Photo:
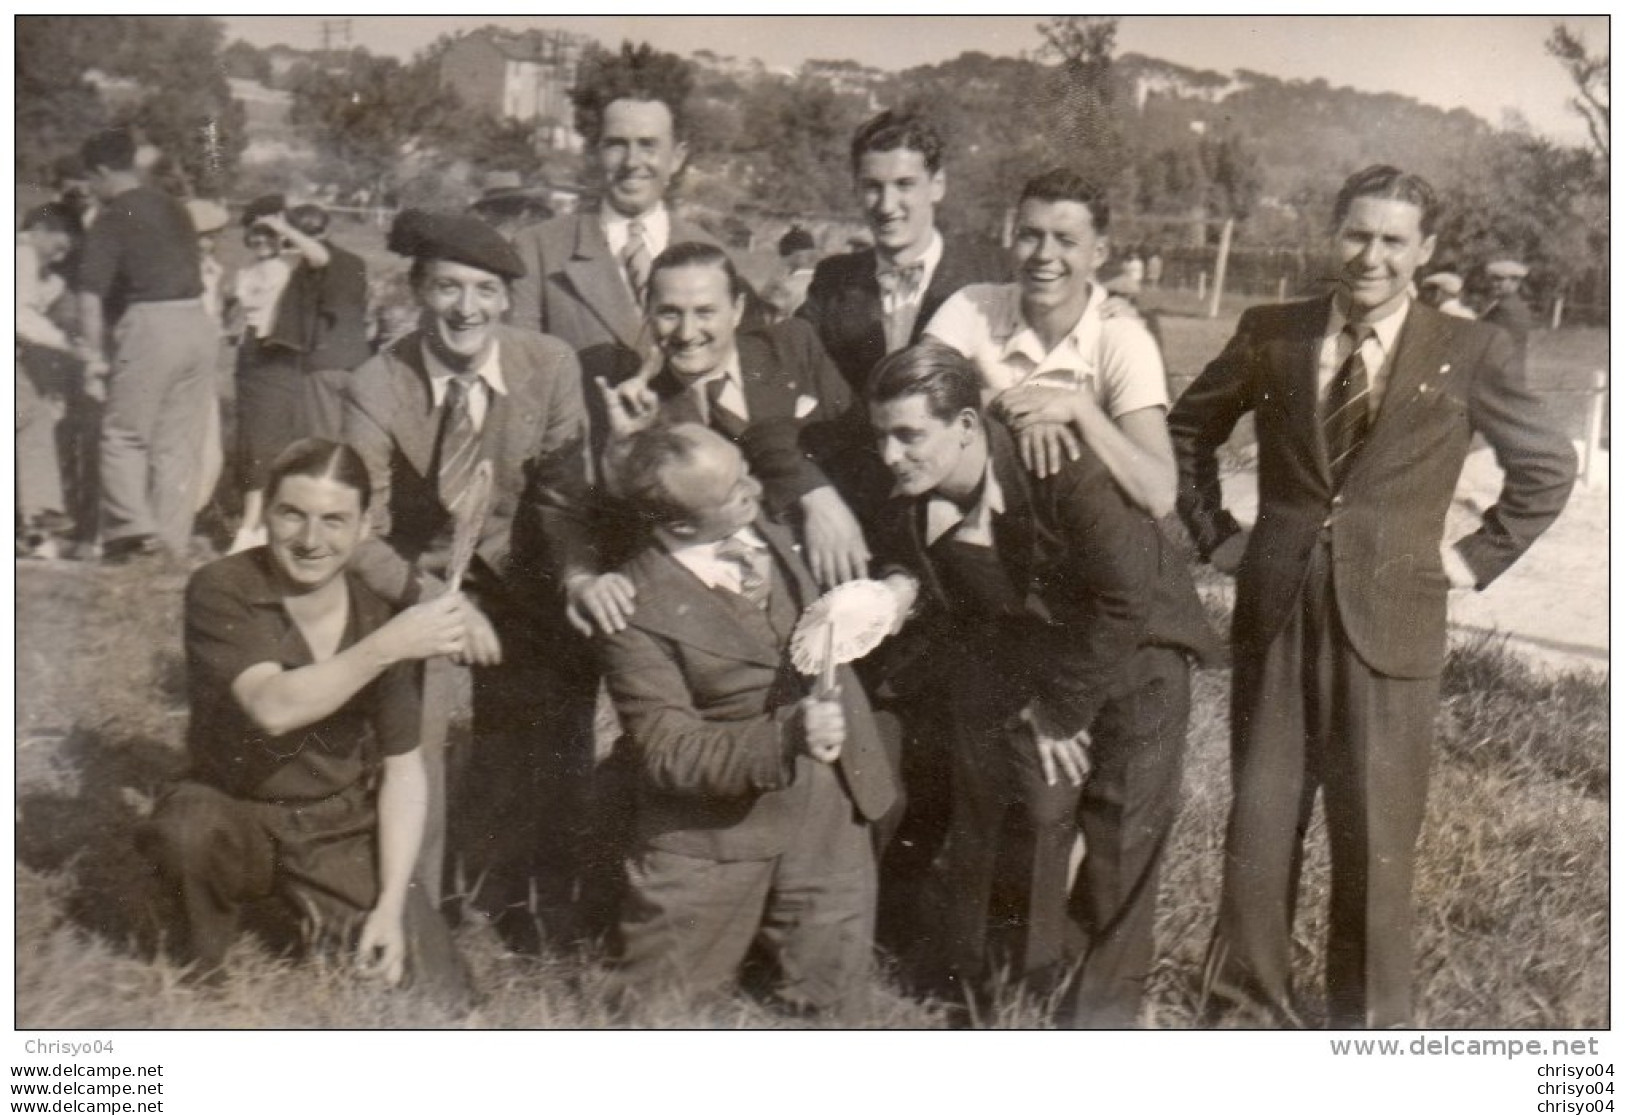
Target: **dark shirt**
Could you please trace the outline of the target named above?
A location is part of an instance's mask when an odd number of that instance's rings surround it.
[[[275,737],[256,727],[230,691],[234,682],[248,667],[273,661],[288,671],[314,663],[312,652],[283,604],[268,549],[260,547],[217,560],[197,571],[188,583],[185,601],[185,642],[191,703],[188,744],[193,766],[191,777],[235,796],[265,801],[312,801],[327,798],[356,784],[380,757],[409,753],[418,743],[420,695],[413,663],[400,663],[388,669],[334,713],[312,725]],[[346,573],[351,609],[338,650],[349,648],[392,618],[389,606],[351,573]]]
[[[98,295],[114,310],[120,311],[131,304],[199,298],[203,291],[196,231],[181,201],[157,189],[141,186],[120,194],[104,205],[86,235],[76,277],[79,291]],[[106,315],[109,323],[118,315],[110,310]]]

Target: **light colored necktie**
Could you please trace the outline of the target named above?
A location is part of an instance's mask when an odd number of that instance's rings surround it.
[[[1370,325],[1349,323],[1342,332],[1353,341],[1353,348],[1338,370],[1328,387],[1325,400],[1323,424],[1328,458],[1335,484],[1341,485],[1354,458],[1363,444],[1371,424],[1370,405],[1371,386],[1369,373],[1361,350],[1364,342],[1375,334]]]
[[[919,292],[924,276],[924,262],[920,261],[909,265],[887,269],[877,273],[877,282],[881,290],[888,354],[908,346],[916,313],[911,304]]]
[[[645,299],[651,264],[651,256],[642,220],[634,219],[628,222],[628,238],[621,255],[621,261],[636,302],[641,306]]]
[[[750,545],[736,534],[718,543],[715,552],[717,558],[734,564],[740,570],[740,594],[756,607],[765,608],[768,601],[770,586],[766,550]]]
[[[478,387],[476,377],[472,374],[455,376],[448,381],[441,427],[437,477],[441,503],[449,511],[454,510],[467,494],[479,456],[479,432],[475,427],[470,409],[470,392]]]

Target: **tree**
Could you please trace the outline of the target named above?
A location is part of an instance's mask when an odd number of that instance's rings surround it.
[[[1591,56],[1582,37],[1559,22],[1546,42],[1546,50],[1564,65],[1574,82],[1577,95],[1570,100],[1570,105],[1586,123],[1594,149],[1599,157],[1605,174],[1610,158],[1610,59],[1608,55]]]
[[[850,137],[862,120],[867,104],[861,97],[836,92],[829,82],[803,74],[793,80],[771,79],[758,83],[747,101],[738,147],[753,196],[770,209],[800,215],[839,212],[847,207],[851,194],[851,180],[847,162]]]
[[[229,44],[221,54],[221,63],[228,77],[243,80],[255,81],[268,86],[272,83],[273,72],[269,60],[253,45],[239,39]]]
[[[1112,65],[1118,19],[1110,16],[1055,16],[1037,27],[1044,41],[1039,54],[1060,60],[1055,79],[1049,86],[1044,107],[1053,149],[1067,154],[1063,160],[1104,187],[1114,184],[1123,166],[1123,147],[1121,134],[1113,114]]]

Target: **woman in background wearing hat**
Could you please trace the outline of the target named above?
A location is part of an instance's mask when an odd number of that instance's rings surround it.
[[[584,809],[584,784],[592,769],[592,712],[597,690],[576,678],[585,664],[559,652],[567,603],[579,620],[610,627],[631,610],[631,593],[620,575],[598,576],[587,531],[586,416],[576,353],[557,338],[503,325],[511,283],[525,267],[502,235],[472,215],[405,210],[396,218],[387,246],[412,260],[409,281],[420,310],[418,326],[355,370],[345,411],[344,437],[361,455],[373,480],[373,539],[358,552],[356,566],[371,588],[395,603],[408,604],[443,590],[455,531],[455,515],[479,460],[492,463],[491,498],[463,589],[472,603],[466,662],[472,666],[474,734],[451,813],[457,846],[475,853],[467,878],[483,880],[475,903],[532,947],[537,929],[527,909],[532,877],[546,928],[566,932]],[[456,666],[431,662],[425,677],[423,745],[430,778],[430,812],[418,876],[431,895],[440,894],[446,819],[444,742],[456,684]]]
[[[282,195],[267,195],[250,202],[244,212],[245,242],[255,259],[235,274],[230,297],[232,315],[242,324],[236,370],[238,478],[243,490],[243,516],[229,552],[233,553],[264,543],[263,494],[266,470],[283,448],[305,435],[304,382],[296,351],[265,343],[275,325],[279,303],[293,270],[281,252],[289,245],[315,267],[325,266],[328,258],[326,247],[293,227],[286,218]]]

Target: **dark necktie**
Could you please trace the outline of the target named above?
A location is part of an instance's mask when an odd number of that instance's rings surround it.
[[[441,502],[448,512],[454,512],[468,491],[479,456],[479,433],[474,424],[469,405],[469,395],[476,385],[476,377],[459,375],[448,380],[441,427],[437,477]]]
[[[736,534],[718,542],[715,552],[717,558],[735,565],[740,571],[740,594],[756,607],[766,608],[770,592],[768,556],[764,549],[750,545]]]
[[[1326,392],[1323,423],[1328,459],[1335,485],[1341,486],[1349,467],[1364,441],[1371,423],[1370,404],[1370,378],[1361,350],[1365,341],[1375,334],[1369,325],[1349,323],[1342,332],[1352,340],[1353,348],[1333,378]]]
[[[645,228],[640,219],[629,220],[627,242],[621,254],[621,260],[636,302],[641,306],[644,302],[651,263],[649,247],[645,237]]]

